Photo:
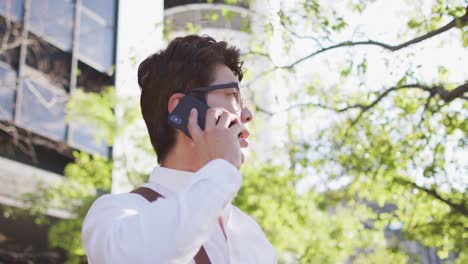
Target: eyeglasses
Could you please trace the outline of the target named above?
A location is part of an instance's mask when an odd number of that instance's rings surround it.
[[[237,105],[235,108],[236,111],[239,111],[245,108],[247,104],[246,101],[246,97],[243,90],[245,89],[239,89],[239,84],[236,82],[233,82],[229,83],[199,87],[198,87],[182,93],[187,94],[196,93],[205,95],[207,93],[216,90],[231,88],[237,88],[238,92],[236,95],[236,101]],[[197,96],[197,98],[202,100],[202,101],[206,103],[206,98],[205,96],[201,97]]]

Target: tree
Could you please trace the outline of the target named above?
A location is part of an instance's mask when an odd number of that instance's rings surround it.
[[[382,41],[360,37],[356,39],[340,40],[341,34],[351,27],[338,9],[332,8],[323,1],[311,0],[280,10],[278,14],[281,27],[277,29],[286,41],[285,54],[296,55],[293,48],[296,41],[308,40],[309,52],[282,65],[275,65],[255,77],[251,82],[255,82],[273,72],[284,71],[290,77],[300,71],[309,72],[314,78],[301,88],[293,92],[301,97],[292,96],[283,111],[294,112],[290,117],[297,116],[290,125],[292,170],[297,171],[309,171],[314,176],[324,178],[320,185],[333,186],[333,182],[346,181],[339,189],[326,188],[321,197],[328,197],[323,202],[333,207],[344,203],[351,205],[357,202],[368,204],[376,203],[379,208],[372,218],[376,227],[382,228],[391,223],[401,223],[404,239],[417,241],[428,247],[436,248],[439,257],[446,259],[450,253],[457,255],[462,253],[466,242],[466,225],[467,209],[466,182],[462,176],[467,174],[467,165],[461,153],[466,144],[468,108],[468,82],[449,82],[447,68],[443,65],[438,66],[439,77],[433,81],[423,77],[419,69],[425,65],[412,65],[411,60],[415,53],[423,52],[425,47],[418,49],[412,47],[431,41],[443,46],[444,41],[453,44],[456,40],[463,47],[467,47],[468,7],[464,1],[433,1],[429,15],[423,13],[424,1],[418,1],[419,10],[410,10],[415,17],[409,19],[400,44],[394,45]],[[392,84],[378,84],[379,88],[372,87],[368,79],[369,64],[365,52],[374,47],[382,49],[380,56],[387,60],[387,70],[393,71],[390,58],[400,58],[406,71]],[[346,48],[350,55],[335,66],[335,76],[340,76],[339,81],[330,85],[323,84],[309,69],[300,69],[301,65],[319,56],[338,56],[334,51]],[[337,122],[329,122],[315,133],[300,138],[294,134],[313,112],[319,111]],[[358,1],[350,4],[354,12],[363,13],[375,1]],[[278,113],[258,106],[257,109],[271,115]],[[250,53],[256,56],[269,56],[261,50]],[[395,206],[391,211],[376,213],[391,205]],[[350,89],[349,81],[356,88]],[[302,35],[296,32],[311,32]],[[327,89],[319,89],[322,84]]]
[[[416,57],[433,47],[468,47],[468,7],[466,1],[429,1],[403,2],[407,16],[406,24],[396,31],[397,44],[369,37],[347,18],[365,13],[376,1],[344,1],[334,5],[326,1],[304,0],[290,4],[284,3],[277,11],[277,19],[265,18],[264,31],[254,33],[247,57],[264,58],[271,63],[271,68],[261,72],[246,82],[248,86],[271,78],[273,74],[282,75],[292,91],[286,101],[286,106],[279,110],[268,109],[254,101],[257,110],[267,115],[288,112],[289,120],[291,170],[296,174],[306,171],[307,177],[300,176],[292,181],[296,184],[315,177],[320,179],[315,187],[324,191],[308,201],[327,205],[322,207],[328,209],[343,205],[366,204],[375,210],[366,219],[372,221],[373,229],[382,230],[388,225],[401,224],[402,239],[419,241],[422,245],[436,249],[440,258],[449,259],[450,253],[456,256],[463,253],[466,229],[467,205],[466,184],[467,165],[462,156],[466,145],[468,106],[468,77],[466,73],[455,81],[449,77],[451,71],[458,71],[436,61],[419,64],[413,63]],[[377,56],[384,60],[385,70],[394,76],[371,82],[369,71],[378,67],[375,62]],[[313,69],[312,60],[320,61],[337,81],[324,83],[318,71]],[[278,35],[283,41],[283,53],[275,58],[268,53],[269,45]],[[323,123],[316,129],[310,119],[317,112],[325,116],[318,121]],[[437,74],[429,78],[423,75],[428,67],[437,67]],[[391,254],[388,250],[374,248],[375,256],[368,259],[379,259],[378,255]],[[305,75],[313,76],[295,88],[295,80]],[[269,226],[268,221],[275,215],[269,215],[262,224]],[[447,52],[446,56],[463,57],[465,53],[454,55]],[[272,186],[257,189],[267,192]],[[252,11],[252,16],[262,16]],[[250,207],[246,206],[247,211],[252,212]],[[399,260],[402,255],[394,255]],[[304,126],[309,120],[309,127]]]

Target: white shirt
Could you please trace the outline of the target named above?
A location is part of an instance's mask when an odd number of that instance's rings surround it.
[[[240,263],[244,264],[255,263],[269,264],[277,262],[273,248],[258,225],[253,219],[231,204],[241,185],[242,177],[237,169],[226,160],[218,159],[210,162],[198,171],[194,173],[159,167],[154,168],[149,180],[144,186],[152,189],[163,196],[151,204],[142,196],[134,193],[112,194],[104,195],[95,201],[87,214],[82,227],[82,241],[89,263],[99,264],[110,263],[139,263],[143,264],[170,263],[195,263],[193,259],[199,249],[203,245],[212,263]],[[221,215],[226,234],[226,239],[217,220]]]

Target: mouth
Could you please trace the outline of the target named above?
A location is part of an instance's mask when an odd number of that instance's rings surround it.
[[[240,146],[242,148],[248,148],[249,144],[248,140],[243,138],[239,138]]]
[[[240,147],[243,148],[248,148],[249,144],[248,138],[250,134],[248,130],[242,131],[244,132],[239,133],[238,138],[240,143]]]

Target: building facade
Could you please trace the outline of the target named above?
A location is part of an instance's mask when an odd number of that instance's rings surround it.
[[[72,92],[79,90],[90,92],[99,92],[107,86],[115,86],[115,50],[116,45],[118,0],[0,0],[0,185],[0,209],[3,213],[7,207],[22,207],[21,196],[34,191],[39,182],[47,184],[63,180],[63,171],[66,165],[73,160],[72,152],[76,150],[107,157],[111,156],[111,148],[103,141],[95,140],[96,129],[89,124],[66,119],[66,106]],[[46,247],[46,231],[40,228],[34,228],[33,219],[11,220],[4,212],[0,217],[0,248],[6,248],[11,244],[18,245],[30,243],[40,248]],[[47,212],[51,219],[71,217],[68,212],[52,209]]]

